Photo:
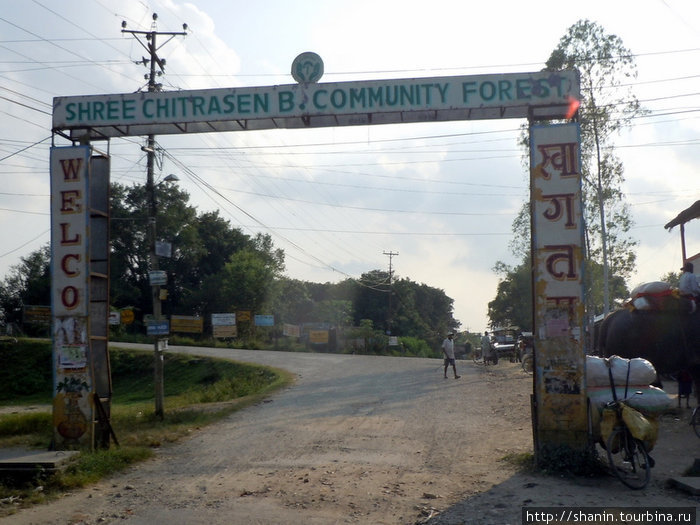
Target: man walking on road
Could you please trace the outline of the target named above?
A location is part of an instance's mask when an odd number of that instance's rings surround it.
[[[457,374],[454,350],[454,343],[453,339],[454,335],[453,333],[449,333],[442,343],[442,350],[445,356],[444,363],[444,378],[447,378],[447,370],[449,365],[451,365],[453,369],[455,379],[462,377]]]

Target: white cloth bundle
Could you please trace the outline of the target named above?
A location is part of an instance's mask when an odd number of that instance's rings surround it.
[[[656,381],[657,377],[656,371],[654,367],[648,360],[641,358],[626,359],[618,356],[612,356],[608,359],[595,356],[586,356],[586,383],[588,387],[610,387],[610,378],[606,361],[610,363],[612,370],[613,381],[615,385],[640,385],[647,386]]]

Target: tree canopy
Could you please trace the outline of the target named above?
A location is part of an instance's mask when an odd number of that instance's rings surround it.
[[[603,27],[589,20],[580,20],[570,27],[548,59],[545,70],[576,69],[580,75],[582,100],[578,111],[578,118],[581,128],[581,147],[584,213],[587,244],[587,259],[600,265],[603,271],[598,280],[588,282],[590,297],[601,297],[602,303],[589,304],[596,312],[608,313],[611,300],[625,298],[611,293],[620,289],[609,286],[612,278],[627,280],[634,270],[636,258],[634,250],[636,242],[628,235],[633,222],[621,187],[624,181],[624,167],[614,152],[614,136],[644,112],[632,90],[630,80],[636,78],[637,72],[634,56],[618,36],[606,33]],[[602,288],[602,293],[596,292],[596,288]]]
[[[157,201],[156,238],[172,244],[171,257],[159,257],[158,266],[168,274],[168,298],[163,303],[163,314],[198,315],[207,320],[211,314],[243,310],[274,315],[277,325],[313,323],[335,328],[370,326],[384,333],[422,339],[436,348],[445,333],[459,327],[453,316],[453,301],[443,291],[405,279],[390,279],[387,271],[370,270],[357,279],[347,279],[338,283],[314,283],[285,277],[284,252],[275,247],[269,235],[261,234],[251,236],[234,227],[216,211],[200,213],[189,203],[189,195],[175,186],[157,184],[155,188]],[[142,185],[112,184],[111,191],[110,303],[113,309],[134,308],[137,321],[132,329],[143,331],[141,319],[152,311],[151,287],[148,281],[150,242],[147,232],[149,224],[146,187]],[[0,284],[0,305],[5,321],[20,323],[22,307],[28,305],[48,305],[50,301],[50,249],[46,246],[23,259]]]
[[[629,86],[629,80],[637,75],[634,57],[619,37],[606,33],[602,27],[590,20],[581,20],[570,26],[547,60],[545,70],[555,71],[576,69],[579,73],[581,81],[581,102],[576,118],[581,126],[582,193],[586,246],[585,268],[587,308],[590,317],[609,310],[611,302],[624,300],[629,293],[625,282],[635,269],[636,254],[634,250],[636,243],[629,234],[633,222],[621,188],[625,178],[623,165],[614,153],[614,136],[629,125],[634,118],[644,113]],[[529,284],[531,271],[530,236],[530,203],[525,201],[512,225],[513,237],[510,244],[511,251],[521,262],[513,268],[499,261],[493,270],[502,275],[495,299],[489,303],[489,315],[492,325],[512,324],[531,327],[531,318],[523,319],[525,313],[531,316],[532,294]],[[529,152],[529,141],[526,129],[521,138],[521,143]]]

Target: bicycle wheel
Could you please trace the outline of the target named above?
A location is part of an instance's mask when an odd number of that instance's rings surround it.
[[[524,371],[528,373],[532,373],[534,368],[533,363],[533,359],[532,354],[526,354],[523,358],[522,363],[522,367]]]
[[[618,427],[611,433],[606,444],[606,450],[609,463],[613,472],[623,484],[632,489],[638,490],[644,488],[650,480],[651,462],[645,447],[641,441],[632,437],[627,427]]]
[[[691,424],[697,436],[700,437],[700,408],[696,407],[693,411],[693,413],[691,419]]]

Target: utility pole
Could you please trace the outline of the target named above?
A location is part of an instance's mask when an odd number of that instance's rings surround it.
[[[183,32],[159,32],[156,28],[157,14],[153,13],[151,31],[126,30],[126,21],[122,22],[122,33],[128,33],[134,36],[148,53],[149,58],[145,58],[135,63],[150,67],[150,72],[144,76],[148,83],[148,92],[158,92],[162,90],[162,84],[156,82],[157,77],[163,75],[166,61],[158,56],[158,49],[177,36],[187,36],[187,24],[183,24]],[[148,134],[146,146],[141,148],[147,155],[147,177],[146,190],[149,201],[149,221],[148,230],[150,275],[158,269],[158,259],[156,251],[156,223],[157,209],[154,180],[154,167],[156,155],[155,134]],[[163,352],[166,342],[156,335],[154,348],[155,415],[162,420],[164,416],[164,373]],[[158,332],[162,315],[162,308],[159,281],[155,284],[151,282],[151,289],[153,308],[153,316]],[[170,36],[159,48],[157,43],[157,36]],[[142,41],[140,37],[145,37],[146,43]]]
[[[393,274],[392,267],[392,260],[394,256],[398,256],[400,253],[391,251],[387,252],[386,251],[382,254],[389,256],[389,301],[388,326],[388,335],[392,335],[392,324],[393,320],[392,301],[393,290],[392,283],[392,278]]]

